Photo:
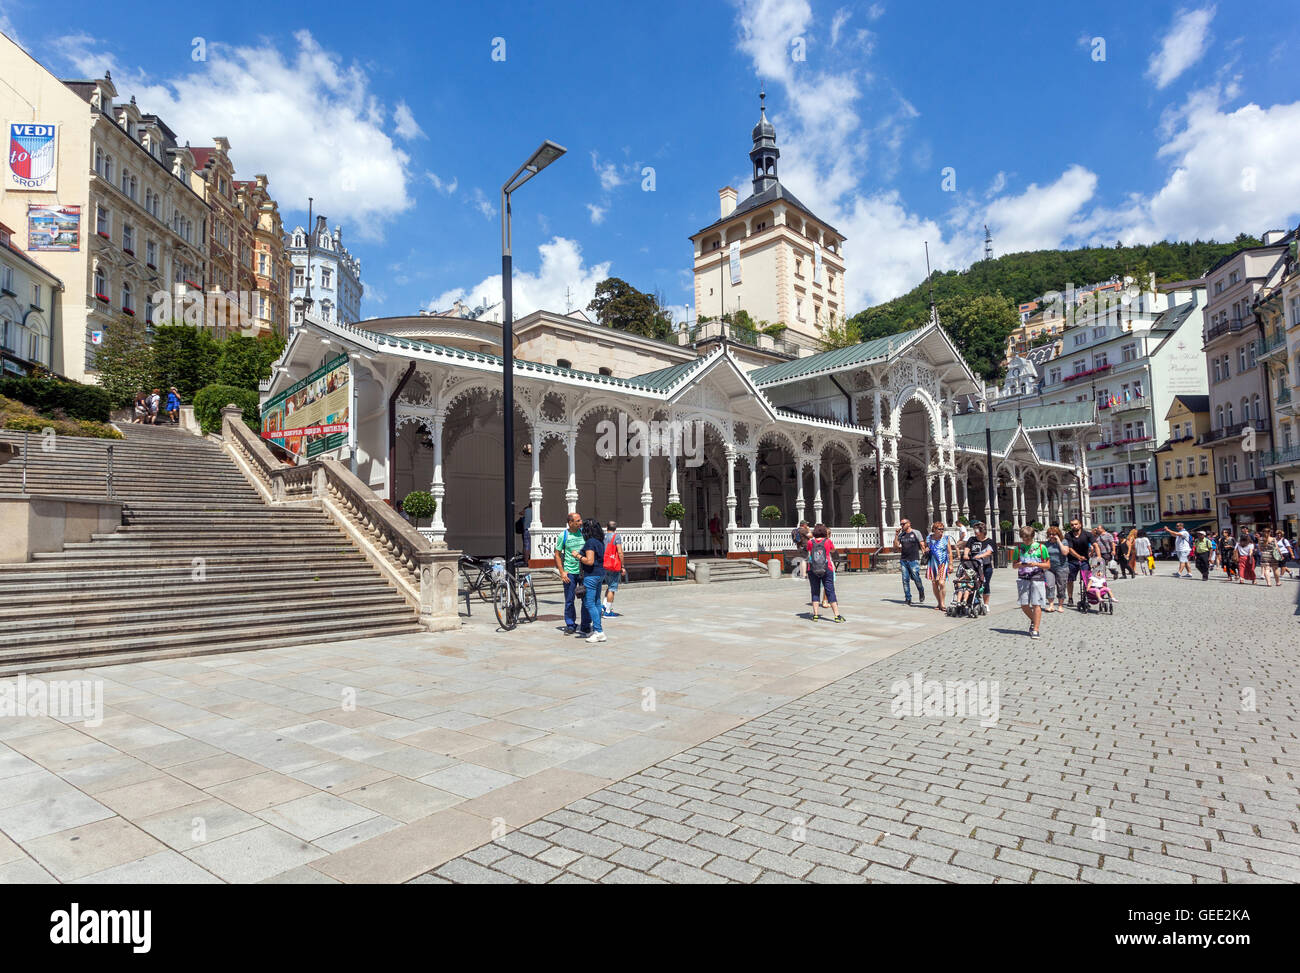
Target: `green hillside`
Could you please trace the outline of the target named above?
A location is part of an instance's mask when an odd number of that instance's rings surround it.
[[[1258,240],[1241,233],[1233,242],[1158,243],[1144,246],[1027,251],[978,262],[965,271],[937,271],[932,274],[933,293],[942,320],[975,369],[988,378],[996,378],[1007,334],[1019,323],[1017,306],[1052,290],[1063,291],[1067,284],[1082,286],[1129,274],[1143,280],[1153,271],[1158,283],[1197,278],[1223,257],[1243,247],[1260,244]],[[921,326],[928,318],[931,288],[924,280],[911,291],[891,301],[862,310],[849,319],[842,340],[864,341]]]

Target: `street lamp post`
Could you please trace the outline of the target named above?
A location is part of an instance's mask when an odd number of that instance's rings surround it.
[[[515,484],[513,403],[514,399],[513,378],[511,194],[540,171],[565,153],[566,149],[547,139],[503,186],[501,193],[502,217],[502,270],[503,312],[502,333],[504,438],[503,449],[504,468],[503,472],[505,531],[505,557],[508,571],[514,555]]]

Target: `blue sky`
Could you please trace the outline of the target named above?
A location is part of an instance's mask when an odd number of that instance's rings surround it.
[[[264,5],[253,29],[218,6],[159,17],[155,5],[82,3],[0,0],[0,26],[60,76],[91,76],[110,68],[120,93],[159,115],[195,146],[226,134],[241,177],[265,171],[288,224],[304,221],[308,194],[362,261],[366,317],[499,299],[499,186],[545,137],[567,146],[568,154],[515,196],[516,311],[585,305],[596,283],[611,273],[663,296],[682,318],[691,299],[689,235],[717,217],[717,189],[728,183],[749,194],[748,157],[761,79],[782,150],[781,180],[810,207],[845,233],[850,312],[908,290],[924,275],[923,240],[937,267],[963,267],[979,257],[987,221],[998,253],[1032,248],[1231,236],[1294,224],[1300,212],[1300,90],[1293,65],[1300,25],[1280,7],[1219,3],[986,4],[761,0],[633,5],[583,2],[373,5],[360,21],[355,4]],[[654,170],[654,191],[644,190],[646,166]]]

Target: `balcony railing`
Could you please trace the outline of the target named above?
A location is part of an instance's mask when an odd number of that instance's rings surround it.
[[[1286,348],[1286,334],[1284,330],[1279,330],[1270,335],[1266,335],[1261,341],[1259,349],[1257,351],[1257,359],[1261,359],[1270,355],[1278,350]]]
[[[1270,432],[1267,420],[1259,419],[1251,421],[1236,423],[1229,426],[1213,429],[1205,433],[1197,444],[1202,445],[1237,436],[1252,424],[1257,432]]]
[[[1108,491],[1118,489],[1126,489],[1131,485],[1136,491],[1140,488],[1144,489],[1151,486],[1151,481],[1140,481],[1123,481],[1093,485],[1090,489],[1094,493]]]
[[[1269,451],[1263,458],[1263,465],[1267,467],[1290,466],[1300,466],[1300,445],[1294,445],[1289,447]]]
[[[1133,444],[1149,442],[1153,440],[1153,436],[1148,435],[1131,437],[1089,445],[1089,450],[1096,451]]]
[[[1229,320],[1223,321],[1208,328],[1205,333],[1204,341],[1207,343],[1224,334],[1232,332],[1237,332],[1241,331],[1245,324],[1244,319],[1240,318],[1234,318]]]

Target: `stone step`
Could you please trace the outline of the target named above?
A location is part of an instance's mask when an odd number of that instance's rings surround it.
[[[45,629],[0,635],[0,659],[8,648],[23,648],[28,650],[47,649],[61,653],[74,646],[99,652],[99,646],[106,648],[136,648],[182,638],[209,639],[215,630],[226,636],[241,629],[259,630],[280,629],[287,625],[301,632],[303,642],[309,642],[308,635],[323,628],[341,626],[345,632],[349,625],[377,618],[414,618],[409,608],[395,597],[387,603],[367,606],[321,607],[318,603],[309,613],[265,611],[248,614],[234,614],[212,621],[180,612],[170,612],[155,620],[125,621],[119,624]],[[138,642],[138,645],[113,645],[124,641]]]
[[[127,525],[112,533],[92,534],[91,544],[102,543],[116,548],[125,544],[150,546],[161,544],[182,546],[186,542],[209,544],[232,542],[256,543],[260,541],[307,540],[336,540],[343,534],[338,527],[318,522],[297,525],[249,527],[198,524],[185,527],[160,527],[136,525]]]
[[[144,553],[137,556],[122,554],[110,556],[97,552],[98,557],[70,558],[63,554],[51,553],[48,560],[38,554],[39,560],[13,565],[0,565],[0,581],[36,572],[75,572],[81,575],[105,568],[134,570],[143,573],[155,572],[166,567],[192,569],[194,558],[202,556],[207,572],[217,568],[254,568],[259,564],[283,566],[289,565],[312,569],[344,564],[365,564],[364,556],[350,546],[342,545],[326,550],[311,549],[306,553],[267,552],[231,553],[226,552]]]
[[[287,567],[282,569],[258,570],[256,563],[247,569],[207,568],[202,582],[195,582],[190,565],[161,569],[144,574],[134,569],[104,569],[70,572],[51,571],[20,575],[0,575],[0,606],[20,608],[28,607],[36,596],[51,604],[95,599],[117,592],[127,595],[137,594],[143,589],[196,584],[217,585],[232,598],[246,596],[268,585],[290,585],[387,583],[367,562],[352,560],[333,566],[322,566],[313,568]]]
[[[110,649],[80,656],[49,656],[38,653],[0,654],[0,678],[24,673],[31,675],[62,672],[74,669],[141,663],[162,659],[195,657],[300,645],[304,640],[290,631],[251,638],[245,633],[228,641],[195,642],[140,649]],[[413,621],[372,623],[336,633],[318,633],[315,637],[318,642],[380,638],[413,633],[421,630],[419,624]]]
[[[0,622],[0,646],[5,637],[51,630],[68,632],[170,621],[180,616],[189,619],[219,619],[236,616],[255,607],[267,613],[264,617],[281,617],[290,612],[315,613],[326,597],[331,610],[350,608],[368,609],[378,607],[394,611],[393,590],[386,586],[355,591],[333,586],[324,586],[310,592],[310,597],[301,590],[288,589],[266,592],[264,598],[254,599],[246,597],[238,599],[193,598],[165,593],[145,601],[120,601],[77,604],[75,616],[69,617],[66,606],[49,606],[49,610],[25,611]]]

